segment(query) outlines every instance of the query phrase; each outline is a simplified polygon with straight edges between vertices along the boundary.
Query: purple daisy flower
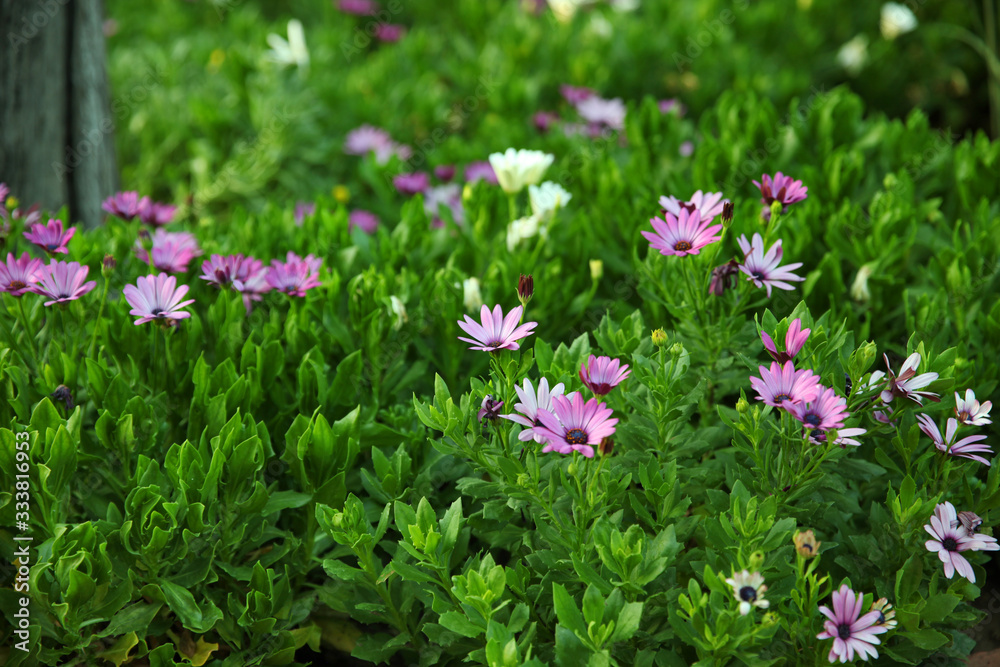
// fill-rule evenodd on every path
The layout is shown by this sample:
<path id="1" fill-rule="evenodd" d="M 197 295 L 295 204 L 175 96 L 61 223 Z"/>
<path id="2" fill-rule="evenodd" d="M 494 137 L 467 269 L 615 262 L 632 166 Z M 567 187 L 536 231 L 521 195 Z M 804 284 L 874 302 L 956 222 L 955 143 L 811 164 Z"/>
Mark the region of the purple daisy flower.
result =
<path id="1" fill-rule="evenodd" d="M 620 365 L 619 359 L 612 359 L 606 356 L 597 357 L 594 355 L 590 355 L 587 363 L 581 365 L 579 376 L 584 385 L 590 389 L 595 395 L 602 396 L 607 394 L 616 386 L 629 376 L 628 364 Z"/>
<path id="2" fill-rule="evenodd" d="M 218 288 L 225 288 L 229 286 L 237 275 L 240 267 L 246 258 L 241 254 L 224 256 L 217 254 L 212 254 L 209 259 L 203 262 L 201 279 Z"/>
<path id="3" fill-rule="evenodd" d="M 936 402 L 940 401 L 938 394 L 919 390 L 938 379 L 938 374 L 934 372 L 917 375 L 916 370 L 921 360 L 919 353 L 914 352 L 904 362 L 898 375 L 894 374 L 889 363 L 888 356 L 883 354 L 887 369 L 886 378 L 886 385 L 880 395 L 881 400 L 887 404 L 897 397 L 904 397 L 921 405 L 924 397 Z M 878 372 L 872 374 L 872 381 L 883 376 Z"/>
<path id="4" fill-rule="evenodd" d="M 675 98 L 671 98 L 658 101 L 658 107 L 661 113 L 665 114 L 671 112 L 676 112 L 679 116 L 683 116 L 685 112 L 685 107 L 680 101 Z"/>
<path id="5" fill-rule="evenodd" d="M 809 431 L 825 431 L 841 428 L 849 414 L 846 409 L 846 399 L 838 396 L 833 388 L 828 388 L 818 385 L 819 393 L 815 400 L 789 404 L 786 409 L 795 419 L 801 422 Z"/>
<path id="6" fill-rule="evenodd" d="M 154 233 L 152 239 L 152 246 L 153 264 L 156 269 L 169 273 L 183 273 L 187 271 L 189 262 L 196 257 L 200 256 L 202 252 L 194 236 L 187 232 L 168 232 L 159 227 Z M 149 263 L 149 252 L 137 241 L 135 249 L 135 254 L 140 261 Z"/>
<path id="7" fill-rule="evenodd" d="M 918 414 L 917 419 L 921 430 L 933 440 L 935 445 L 938 450 L 948 455 L 965 458 L 979 462 L 991 467 L 990 461 L 976 454 L 985 453 L 992 456 L 993 452 L 989 445 L 976 443 L 986 440 L 987 436 L 983 435 L 968 436 L 957 441 L 955 439 L 958 423 L 954 417 L 947 420 L 946 432 L 943 438 L 937 425 L 931 417 L 925 414 Z"/>
<path id="8" fill-rule="evenodd" d="M 468 164 L 465 169 L 464 176 L 466 182 L 472 184 L 482 180 L 492 185 L 498 185 L 498 179 L 492 165 L 487 161 L 479 161 Z"/>
<path id="9" fill-rule="evenodd" d="M 861 442 L 853 438 L 865 434 L 867 429 L 859 428 L 839 428 L 835 430 L 836 436 L 833 443 L 845 449 L 847 445 L 854 446 L 860 446 Z M 809 439 L 811 443 L 820 445 L 826 443 L 828 439 L 827 434 L 822 431 L 814 430 L 810 432 Z"/>
<path id="10" fill-rule="evenodd" d="M 802 181 L 783 175 L 780 171 L 775 174 L 773 178 L 766 174 L 762 175 L 761 182 L 751 181 L 760 189 L 762 196 L 761 201 L 768 213 L 773 202 L 781 203 L 784 211 L 789 204 L 804 200 L 807 196 L 808 187 L 803 187 Z"/>
<path id="11" fill-rule="evenodd" d="M 427 190 L 430 186 L 429 175 L 425 172 L 415 172 L 413 173 L 402 173 L 393 177 L 393 184 L 398 192 L 407 196 L 411 196 Z"/>
<path id="12" fill-rule="evenodd" d="M 495 400 L 492 395 L 486 395 L 482 401 L 481 408 L 476 415 L 481 423 L 484 419 L 492 422 L 502 415 L 498 414 L 505 402 Z"/>
<path id="13" fill-rule="evenodd" d="M 143 197 L 139 203 L 139 217 L 142 222 L 153 227 L 160 227 L 171 223 L 176 212 L 177 206 L 153 202 L 147 197 Z"/>
<path id="14" fill-rule="evenodd" d="M 655 232 L 642 231 L 641 233 L 650 243 L 651 247 L 666 256 L 675 255 L 681 257 L 687 255 L 700 254 L 700 249 L 710 244 L 721 240 L 721 236 L 715 236 L 724 227 L 720 224 L 710 226 L 711 219 L 702 220 L 698 211 L 689 213 L 686 209 L 681 209 L 678 217 L 668 211 L 663 219 L 654 217 L 650 221 Z"/>
<path id="15" fill-rule="evenodd" d="M 596 91 L 585 87 L 578 87 L 567 84 L 560 85 L 560 93 L 567 102 L 574 106 L 587 99 L 596 95 Z"/>
<path id="16" fill-rule="evenodd" d="M 542 451 L 546 453 L 552 451 L 567 454 L 578 451 L 589 459 L 594 457 L 593 445 L 599 445 L 604 438 L 614 435 L 616 423 L 620 420 L 611 417 L 613 411 L 593 397 L 585 402 L 582 396 L 575 392 L 572 397 L 556 396 L 552 399 L 552 410 L 539 410 L 537 416 L 542 425 L 534 428 L 533 432 L 547 442 Z"/>
<path id="17" fill-rule="evenodd" d="M 888 632 L 888 627 L 878 624 L 882 612 L 874 610 L 862 615 L 864 596 L 856 593 L 845 584 L 838 590 L 833 593 L 833 611 L 824 605 L 819 607 L 820 612 L 828 618 L 824 623 L 824 632 L 817 635 L 817 639 L 834 639 L 833 645 L 828 656 L 829 662 L 833 663 L 839 660 L 842 664 L 853 660 L 856 654 L 863 660 L 867 661 L 869 657 L 878 658 L 878 653 L 874 646 L 881 643 L 876 635 Z"/>
<path id="18" fill-rule="evenodd" d="M 816 401 L 822 388 L 819 382 L 819 378 L 810 370 L 795 370 L 793 362 L 789 361 L 780 366 L 777 362 L 772 362 L 769 369 L 763 366 L 759 367 L 760 377 L 750 376 L 750 382 L 753 388 L 758 394 L 757 400 L 761 400 L 767 405 L 788 409 L 792 404 Z"/>
<path id="19" fill-rule="evenodd" d="M 294 211 L 294 220 L 296 225 L 301 226 L 305 218 L 305 217 L 314 215 L 316 210 L 316 204 L 313 202 L 300 201 L 296 203 Z"/>
<path id="20" fill-rule="evenodd" d="M 337 5 L 339 10 L 346 13 L 362 16 L 367 16 L 377 14 L 379 7 L 378 3 L 373 0 L 338 0 Z"/>
<path id="21" fill-rule="evenodd" d="M 38 223 L 32 225 L 30 231 L 25 231 L 23 235 L 26 239 L 42 249 L 50 256 L 57 254 L 69 254 L 67 245 L 75 233 L 75 227 L 70 227 L 64 231 L 62 221 L 55 219 L 50 219 L 46 225 Z"/>
<path id="22" fill-rule="evenodd" d="M 78 299 L 96 287 L 96 281 L 85 282 L 90 268 L 75 262 L 66 262 L 51 260 L 49 264 L 41 267 L 37 273 L 38 283 L 30 286 L 30 291 L 49 298 L 43 305 L 48 306 L 59 303 L 64 303 Z"/>
<path id="23" fill-rule="evenodd" d="M 535 113 L 532 117 L 532 124 L 539 132 L 546 133 L 554 125 L 560 121 L 559 115 L 555 113 L 546 111 L 542 111 Z"/>
<path id="24" fill-rule="evenodd" d="M 781 364 L 794 358 L 801 349 L 811 333 L 811 329 L 801 329 L 801 320 L 797 318 L 790 323 L 785 338 L 785 352 L 779 352 L 773 339 L 764 331 L 760 332 L 761 338 L 765 348 L 774 360 Z"/>
<path id="25" fill-rule="evenodd" d="M 322 260 L 311 255 L 301 258 L 290 250 L 286 256 L 286 261 L 273 260 L 271 266 L 266 275 L 266 281 L 273 289 L 291 296 L 304 297 L 307 290 L 320 285 L 318 273 Z"/>
<path id="26" fill-rule="evenodd" d="M 722 192 L 710 193 L 704 193 L 699 189 L 691 197 L 689 201 L 682 201 L 673 196 L 662 196 L 659 200 L 659 204 L 663 212 L 679 216 L 682 210 L 686 210 L 689 214 L 696 211 L 700 213 L 701 220 L 706 223 L 722 213 L 725 205 L 730 200 L 722 200 Z"/>
<path id="27" fill-rule="evenodd" d="M 267 281 L 268 270 L 261 261 L 252 257 L 246 257 L 238 265 L 232 277 L 232 287 L 241 294 L 248 315 L 252 308 L 252 302 L 262 300 L 262 295 L 270 290 L 271 286 Z"/>
<path id="28" fill-rule="evenodd" d="M 102 204 L 102 209 L 109 213 L 126 221 L 131 221 L 141 213 L 141 202 L 138 193 L 134 191 L 129 191 L 125 192 L 120 192 L 106 199 Z"/>
<path id="29" fill-rule="evenodd" d="M 975 394 L 972 389 L 967 389 L 964 400 L 957 391 L 955 394 L 956 402 L 955 413 L 958 420 L 961 424 L 978 426 L 987 425 L 992 423 L 988 417 L 991 410 L 992 405 L 991 401 L 987 401 L 981 404 L 976 398 Z"/>
<path id="30" fill-rule="evenodd" d="M 503 349 L 512 350 L 518 350 L 520 346 L 517 341 L 531 334 L 538 323 L 530 322 L 518 326 L 523 310 L 521 306 L 514 307 L 505 318 L 500 305 L 496 305 L 491 313 L 488 307 L 484 304 L 481 308 L 481 324 L 476 322 L 466 315 L 464 321 L 458 321 L 459 327 L 472 338 L 457 337 L 458 339 L 473 344 L 469 349 L 493 352 Z"/>
<path id="31" fill-rule="evenodd" d="M 24 294 L 31 291 L 31 285 L 37 283 L 43 260 L 30 257 L 26 250 L 17 260 L 12 253 L 8 253 L 6 263 L 0 263 L 0 292 L 6 292 L 15 297 L 20 297 Z"/>
<path id="32" fill-rule="evenodd" d="M 500 417 L 519 424 L 525 427 L 517 436 L 520 441 L 533 440 L 540 443 L 545 441 L 535 433 L 533 428 L 542 425 L 537 416 L 539 410 L 552 410 L 552 397 L 564 395 L 564 383 L 557 383 L 550 391 L 548 380 L 544 378 L 539 379 L 537 394 L 530 380 L 525 378 L 522 387 L 515 385 L 515 391 L 521 402 L 514 404 L 514 409 L 521 414 L 514 414 L 500 415 Z"/>
<path id="33" fill-rule="evenodd" d="M 439 208 L 442 204 L 449 209 L 456 224 L 460 225 L 464 224 L 464 208 L 462 204 L 461 189 L 456 183 L 444 185 L 430 188 L 424 192 L 424 210 L 432 219 L 432 227 L 438 228 L 443 227 L 444 223 L 439 214 Z"/>
<path id="34" fill-rule="evenodd" d="M 134 324 L 139 325 L 155 320 L 174 321 L 191 317 L 190 313 L 180 310 L 195 301 L 191 299 L 182 301 L 189 288 L 185 285 L 176 286 L 176 277 L 163 274 L 138 277 L 136 285 L 126 285 L 123 290 L 126 301 L 133 307 L 129 314 L 140 317 Z"/>
<path id="35" fill-rule="evenodd" d="M 394 24 L 379 23 L 376 27 L 375 32 L 375 38 L 382 42 L 391 43 L 398 42 L 403 36 L 405 32 L 405 26 Z"/>
<path id="36" fill-rule="evenodd" d="M 445 183 L 449 182 L 454 178 L 456 171 L 456 167 L 453 165 L 439 165 L 434 168 L 434 174 L 437 179 Z"/>
<path id="37" fill-rule="evenodd" d="M 748 280 L 753 282 L 757 288 L 765 287 L 769 298 L 773 286 L 787 291 L 795 288 L 786 281 L 802 281 L 806 279 L 791 273 L 795 269 L 801 267 L 802 263 L 789 264 L 783 267 L 779 267 L 783 252 L 780 238 L 765 254 L 763 250 L 763 239 L 759 233 L 754 233 L 752 243 L 748 242 L 744 234 L 738 240 L 739 245 L 745 256 L 743 263 L 739 265 L 739 269 L 748 276 Z"/>
<path id="38" fill-rule="evenodd" d="M 1000 549 L 995 538 L 979 534 L 970 537 L 965 527 L 958 519 L 954 506 L 949 501 L 937 505 L 928 525 L 924 525 L 924 529 L 934 538 L 926 541 L 925 546 L 930 552 L 936 552 L 943 565 L 945 576 L 950 579 L 957 573 L 972 583 L 975 583 L 975 574 L 971 565 L 960 552 L 966 551 L 996 551 Z"/>
<path id="39" fill-rule="evenodd" d="M 350 230 L 356 227 L 368 234 L 373 234 L 379 223 L 378 217 L 374 214 L 365 210 L 357 209 L 350 212 L 348 221 L 349 225 L 348 229 Z"/>

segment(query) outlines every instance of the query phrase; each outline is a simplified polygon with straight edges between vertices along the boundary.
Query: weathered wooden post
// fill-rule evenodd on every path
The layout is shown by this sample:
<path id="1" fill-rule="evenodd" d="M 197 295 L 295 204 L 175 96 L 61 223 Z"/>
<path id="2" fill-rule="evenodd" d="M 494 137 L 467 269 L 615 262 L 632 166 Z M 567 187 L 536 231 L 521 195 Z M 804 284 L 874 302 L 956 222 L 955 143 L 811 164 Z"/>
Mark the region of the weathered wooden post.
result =
<path id="1" fill-rule="evenodd" d="M 71 220 L 92 228 L 104 218 L 100 201 L 117 191 L 118 181 L 114 145 L 114 120 L 111 114 L 103 29 L 103 2 L 99 0 L 0 0 L 0 177 L 25 206 L 37 201 L 52 211 L 68 203 Z"/>

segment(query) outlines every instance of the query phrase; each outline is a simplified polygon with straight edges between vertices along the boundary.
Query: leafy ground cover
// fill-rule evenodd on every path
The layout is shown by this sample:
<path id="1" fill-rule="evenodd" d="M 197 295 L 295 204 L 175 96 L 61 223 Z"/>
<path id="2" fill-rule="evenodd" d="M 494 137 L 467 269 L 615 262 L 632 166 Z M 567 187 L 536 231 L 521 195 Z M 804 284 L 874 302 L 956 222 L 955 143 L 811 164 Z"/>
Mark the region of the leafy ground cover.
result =
<path id="1" fill-rule="evenodd" d="M 873 657 L 883 664 L 962 664 L 990 616 L 980 609 L 1000 500 L 988 401 L 996 391 L 1000 350 L 998 144 L 967 127 L 986 124 L 985 87 L 954 83 L 985 76 L 975 52 L 934 30 L 936 6 L 918 8 L 919 28 L 879 27 L 879 8 L 802 1 L 792 10 L 746 3 L 566 9 L 490 2 L 387 3 L 362 16 L 325 3 L 153 3 L 149 9 L 109 2 L 109 52 L 125 193 L 107 201 L 107 225 L 74 232 L 65 211 L 35 213 L 7 198 L 3 305 L 0 506 L 6 538 L 18 532 L 17 465 L 30 468 L 32 654 L 9 650 L 6 664 L 271 665 L 356 661 L 397 664 L 794 665 Z M 864 35 L 868 63 L 838 59 L 842 45 Z M 12 629 L 20 596 L 11 584 L 0 593 Z M 948 20 L 974 29 L 978 14 L 965 6 Z M 895 81 L 925 91 L 900 107 Z"/>

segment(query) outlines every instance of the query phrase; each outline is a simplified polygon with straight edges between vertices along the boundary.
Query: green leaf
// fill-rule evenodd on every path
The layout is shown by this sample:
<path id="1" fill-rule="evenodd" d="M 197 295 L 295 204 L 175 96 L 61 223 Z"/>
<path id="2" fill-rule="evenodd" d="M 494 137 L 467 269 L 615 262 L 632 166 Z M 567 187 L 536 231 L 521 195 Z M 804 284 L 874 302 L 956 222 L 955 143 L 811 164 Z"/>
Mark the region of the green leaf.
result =
<path id="1" fill-rule="evenodd" d="M 168 606 L 178 617 L 184 626 L 194 632 L 202 634 L 209 632 L 217 622 L 223 618 L 223 614 L 211 600 L 205 599 L 203 607 L 199 607 L 190 591 L 168 581 L 163 581 L 159 585 Z"/>
<path id="2" fill-rule="evenodd" d="M 456 611 L 448 611 L 440 616 L 438 622 L 444 627 L 465 637 L 473 638 L 483 633 L 485 629 L 474 624 L 463 613 Z"/>
<path id="3" fill-rule="evenodd" d="M 575 601 L 569 594 L 564 586 L 558 583 L 553 583 L 553 604 L 560 624 L 583 636 L 587 636 L 587 625 Z"/>

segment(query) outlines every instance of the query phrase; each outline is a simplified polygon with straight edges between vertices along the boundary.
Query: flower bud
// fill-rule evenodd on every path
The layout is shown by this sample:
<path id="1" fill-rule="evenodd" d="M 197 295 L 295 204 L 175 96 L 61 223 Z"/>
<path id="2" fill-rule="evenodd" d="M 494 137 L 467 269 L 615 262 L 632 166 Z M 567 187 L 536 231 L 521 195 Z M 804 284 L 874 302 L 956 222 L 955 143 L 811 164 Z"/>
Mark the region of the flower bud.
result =
<path id="1" fill-rule="evenodd" d="M 604 437 L 601 441 L 598 447 L 598 451 L 601 456 L 608 456 L 612 454 L 614 449 L 614 443 L 612 439 L 608 437 Z"/>
<path id="2" fill-rule="evenodd" d="M 669 351 L 671 355 L 675 357 L 679 357 L 685 352 L 685 348 L 681 343 L 677 342 L 672 345 Z"/>
<path id="3" fill-rule="evenodd" d="M 527 304 L 531 299 L 533 295 L 533 278 L 531 274 L 526 275 L 522 274 L 518 278 L 517 292 L 518 298 L 522 306 L 526 307 Z"/>
<path id="4" fill-rule="evenodd" d="M 797 553 L 805 558 L 811 558 L 817 555 L 821 543 L 816 540 L 812 529 L 801 532 L 795 532 L 793 539 Z"/>
<path id="5" fill-rule="evenodd" d="M 600 280 L 603 275 L 603 260 L 596 259 L 589 262 L 591 276 L 594 281 Z"/>
<path id="6" fill-rule="evenodd" d="M 736 409 L 738 413 L 742 414 L 746 414 L 749 410 L 749 404 L 745 397 L 741 396 L 736 405 Z"/>
<path id="7" fill-rule="evenodd" d="M 110 254 L 106 254 L 103 260 L 102 265 L 102 275 L 106 278 L 112 274 L 116 267 L 116 261 L 114 257 Z"/>
<path id="8" fill-rule="evenodd" d="M 138 238 L 141 244 L 145 248 L 147 248 L 151 240 L 151 236 L 149 232 L 146 228 L 141 228 L 138 233 Z"/>
<path id="9" fill-rule="evenodd" d="M 572 476 L 575 476 L 578 471 L 578 466 L 575 460 L 572 460 L 568 466 L 567 473 Z"/>
<path id="10" fill-rule="evenodd" d="M 851 297 L 856 301 L 864 303 L 870 300 L 871 295 L 868 286 L 868 280 L 873 271 L 872 263 L 869 263 L 862 266 L 859 270 L 850 290 Z"/>
<path id="11" fill-rule="evenodd" d="M 335 200 L 342 204 L 347 203 L 350 199 L 350 191 L 345 185 L 338 185 L 333 188 L 332 193 Z"/>
<path id="12" fill-rule="evenodd" d="M 724 229 L 728 229 L 732 224 L 734 213 L 734 204 L 728 200 L 724 205 L 722 213 L 722 221 Z"/>
<path id="13" fill-rule="evenodd" d="M 16 209 L 20 201 L 14 196 L 12 195 L 7 198 L 6 203 L 6 207 L 10 210 Z"/>
<path id="14" fill-rule="evenodd" d="M 66 410 L 69 411 L 73 409 L 74 404 L 70 390 L 66 385 L 62 384 L 57 387 L 57 389 L 50 395 L 53 400 L 63 402 Z"/>
<path id="15" fill-rule="evenodd" d="M 667 335 L 661 327 L 652 331 L 651 337 L 653 345 L 659 347 L 663 347 L 667 342 Z"/>
<path id="16" fill-rule="evenodd" d="M 784 206 L 781 202 L 777 201 L 773 201 L 771 205 L 770 210 L 770 218 L 772 221 L 776 218 L 783 212 Z"/>

